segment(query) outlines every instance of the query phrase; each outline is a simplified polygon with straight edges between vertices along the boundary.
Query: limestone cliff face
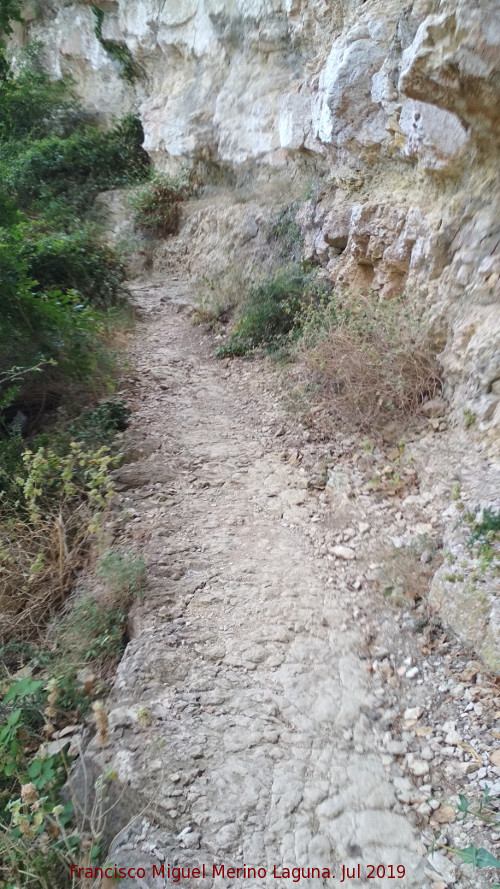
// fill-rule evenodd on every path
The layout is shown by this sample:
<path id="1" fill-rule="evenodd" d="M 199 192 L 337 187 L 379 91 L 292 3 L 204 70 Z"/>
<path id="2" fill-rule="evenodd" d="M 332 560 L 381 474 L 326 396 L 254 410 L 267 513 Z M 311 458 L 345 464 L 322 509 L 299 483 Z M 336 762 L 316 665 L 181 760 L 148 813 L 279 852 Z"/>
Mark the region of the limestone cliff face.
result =
<path id="1" fill-rule="evenodd" d="M 132 87 L 120 77 L 119 66 L 96 40 L 91 2 L 29 3 L 24 38 L 44 40 L 53 74 L 72 73 L 87 107 L 104 117 L 136 107 L 144 124 L 145 146 L 160 169 L 182 161 L 203 160 L 241 177 L 285 178 L 321 182 L 315 197 L 303 205 L 299 218 L 306 234 L 307 252 L 326 266 L 340 285 L 370 287 L 386 298 L 405 289 L 427 303 L 433 317 L 449 389 L 456 404 L 474 411 L 493 448 L 497 447 L 500 418 L 500 226 L 497 209 L 500 186 L 498 147 L 500 136 L 500 0 L 416 0 L 403 6 L 398 0 L 122 0 L 94 0 L 104 12 L 103 37 L 127 45 L 143 74 Z"/>

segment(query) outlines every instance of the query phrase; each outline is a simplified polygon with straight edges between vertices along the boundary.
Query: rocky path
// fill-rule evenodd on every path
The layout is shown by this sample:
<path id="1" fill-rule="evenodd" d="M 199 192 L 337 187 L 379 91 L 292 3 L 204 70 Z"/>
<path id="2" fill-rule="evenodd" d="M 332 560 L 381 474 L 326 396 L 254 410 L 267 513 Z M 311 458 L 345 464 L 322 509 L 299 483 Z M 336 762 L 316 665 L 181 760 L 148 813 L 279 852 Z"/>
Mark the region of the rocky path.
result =
<path id="1" fill-rule="evenodd" d="M 133 289 L 144 320 L 134 342 L 134 461 L 121 469 L 117 486 L 129 522 L 116 528 L 117 541 L 144 551 L 151 574 L 147 598 L 134 609 L 132 637 L 119 668 L 110 708 L 111 744 L 100 752 L 91 744 L 93 760 L 115 771 L 126 789 L 112 815 L 111 832 L 123 827 L 112 845 L 111 859 L 121 866 L 144 867 L 145 876 L 123 882 L 124 886 L 171 886 L 166 863 L 192 869 L 206 864 L 206 878 L 183 875 L 181 886 L 285 887 L 294 884 L 291 868 L 304 868 L 295 884 L 314 887 L 344 885 L 417 889 L 446 888 L 446 875 L 432 870 L 419 834 L 401 801 L 411 797 L 411 784 L 395 766 L 398 750 L 383 750 L 384 715 L 391 702 L 363 653 L 368 626 L 360 604 L 365 594 L 357 578 L 357 548 L 370 520 L 365 503 L 343 499 L 327 507 L 350 539 L 328 558 L 319 558 L 313 542 L 322 517 L 318 492 L 297 460 L 284 458 L 284 446 L 300 449 L 305 430 L 296 431 L 295 447 L 281 426 L 287 419 L 276 398 L 273 379 L 249 361 L 227 366 L 213 360 L 213 348 L 183 309 L 189 300 L 179 283 L 167 286 L 139 284 Z M 260 876 L 228 876 L 227 867 L 263 867 Z M 413 770 L 421 783 L 427 771 L 425 761 Z M 152 874 L 163 862 L 165 877 Z M 379 662 L 389 653 L 379 650 Z"/>

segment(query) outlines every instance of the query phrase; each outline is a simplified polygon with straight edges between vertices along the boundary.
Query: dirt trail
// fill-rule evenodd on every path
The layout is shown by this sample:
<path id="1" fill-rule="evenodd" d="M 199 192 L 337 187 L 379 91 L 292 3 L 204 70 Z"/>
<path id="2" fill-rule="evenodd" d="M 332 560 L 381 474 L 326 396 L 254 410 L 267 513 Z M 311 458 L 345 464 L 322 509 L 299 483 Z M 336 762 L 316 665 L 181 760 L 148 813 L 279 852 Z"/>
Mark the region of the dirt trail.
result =
<path id="1" fill-rule="evenodd" d="M 318 491 L 309 487 L 304 469 L 283 460 L 285 412 L 277 401 L 272 375 L 248 361 L 226 367 L 213 359 L 213 347 L 183 309 L 190 297 L 180 283 L 137 285 L 133 289 L 144 318 L 134 342 L 136 460 L 120 470 L 121 504 L 130 511 L 125 538 L 145 553 L 150 573 L 150 591 L 133 614 L 133 635 L 119 668 L 111 703 L 112 744 L 95 758 L 116 771 L 128 788 L 112 819 L 115 829 L 147 805 L 147 811 L 117 836 L 110 857 L 122 866 L 145 867 L 146 877 L 122 885 L 156 887 L 174 884 L 152 874 L 152 866 L 167 862 L 193 868 L 206 862 L 207 878 L 181 879 L 181 886 L 291 887 L 294 880 L 276 877 L 285 867 L 328 868 L 336 879 L 300 877 L 300 887 L 340 885 L 344 866 L 357 876 L 343 885 L 431 889 L 426 851 L 395 795 L 407 779 L 390 777 L 395 758 L 381 750 L 373 729 L 392 700 L 380 686 L 374 685 L 361 651 L 366 630 L 357 605 L 365 594 L 355 590 L 356 559 L 319 558 L 311 542 L 320 519 Z M 338 501 L 339 520 L 355 529 L 352 547 L 355 556 L 367 513 L 362 501 Z M 212 863 L 266 868 L 266 878 L 212 878 Z M 385 878 L 370 879 L 369 865 L 385 865 Z M 400 865 L 406 869 L 404 879 L 390 879 Z M 298 448 L 307 432 L 296 432 Z"/>

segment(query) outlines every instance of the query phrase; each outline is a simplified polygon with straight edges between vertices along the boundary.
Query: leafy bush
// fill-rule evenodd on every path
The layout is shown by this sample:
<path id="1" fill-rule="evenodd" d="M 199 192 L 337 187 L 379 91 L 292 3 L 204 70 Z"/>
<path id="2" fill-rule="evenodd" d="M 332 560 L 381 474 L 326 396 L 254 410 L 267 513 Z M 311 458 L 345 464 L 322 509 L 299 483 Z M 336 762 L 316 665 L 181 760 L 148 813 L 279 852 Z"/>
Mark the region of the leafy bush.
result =
<path id="1" fill-rule="evenodd" d="M 43 291 L 29 275 L 24 238 L 25 227 L 22 223 L 4 231 L 0 246 L 0 280 L 2 284 L 3 305 L 0 320 L 0 372 L 4 373 L 19 357 L 27 367 L 39 363 L 42 354 L 59 362 L 59 370 L 74 376 L 87 375 L 93 371 L 91 356 L 93 345 L 99 332 L 99 321 L 97 313 L 81 304 L 80 295 L 74 291 L 65 292 L 56 288 Z"/>
<path id="2" fill-rule="evenodd" d="M 110 386 L 113 369 L 112 330 L 123 318 L 123 269 L 115 254 L 99 243 L 97 236 L 81 218 L 100 189 L 148 178 L 148 160 L 141 147 L 142 130 L 137 119 L 128 116 L 106 133 L 82 124 L 82 115 L 64 84 L 51 82 L 39 65 L 40 53 L 32 47 L 14 77 L 0 49 L 0 280 L 2 299 L 0 318 L 0 592 L 1 634 L 6 642 L 0 650 L 0 857 L 0 883 L 9 889 L 71 885 L 70 864 L 91 863 L 98 854 L 99 808 L 106 795 L 105 781 L 98 782 L 96 821 L 82 837 L 76 827 L 72 804 L 59 801 L 68 766 L 64 753 L 50 754 L 46 744 L 59 730 L 83 718 L 109 667 L 116 663 L 126 639 L 126 609 L 144 582 L 144 564 L 130 555 L 108 553 L 103 560 L 106 584 L 105 601 L 88 596 L 71 605 L 66 601 L 76 575 L 88 561 L 90 545 L 100 531 L 113 491 L 111 471 L 119 459 L 104 447 L 127 422 L 129 410 L 119 402 L 106 401 L 79 419 L 84 406 Z M 9 34 L 10 22 L 19 16 L 20 2 L 0 0 L 0 29 Z M 34 437 L 48 407 L 63 406 L 53 425 Z M 91 665 L 100 674 L 96 682 L 81 684 L 77 673 L 80 664 Z M 13 684 L 8 671 L 29 666 L 36 673 Z M 63 612 L 55 621 L 55 637 L 47 642 L 47 620 Z M 105 722 L 102 705 L 94 717 L 102 728 Z"/>
<path id="3" fill-rule="evenodd" d="M 12 34 L 12 21 L 22 22 L 21 12 L 22 0 L 1 0 L 0 7 L 0 37 Z"/>
<path id="4" fill-rule="evenodd" d="M 476 519 L 472 516 L 468 517 L 471 525 L 471 533 L 469 541 L 469 547 L 476 547 L 477 553 L 480 560 L 480 565 L 485 569 L 489 566 L 498 572 L 500 568 L 500 511 L 495 512 L 490 508 L 485 508 L 482 512 L 479 519 Z"/>
<path id="5" fill-rule="evenodd" d="M 147 178 L 149 161 L 141 146 L 143 134 L 139 120 L 129 115 L 107 132 L 81 126 L 81 115 L 64 83 L 52 83 L 41 67 L 40 47 L 34 46 L 25 54 L 16 77 L 8 68 L 0 79 L 0 172 L 3 190 L 0 194 L 0 280 L 2 291 L 2 314 L 0 318 L 0 412 L 5 410 L 8 389 L 11 403 L 13 389 L 4 376 L 14 364 L 41 368 L 41 373 L 27 375 L 17 386 L 18 401 L 24 413 L 42 415 L 52 400 L 77 382 L 81 394 L 86 385 L 93 393 L 109 380 L 110 363 L 105 347 L 109 334 L 109 317 L 87 307 L 91 303 L 101 310 L 124 300 L 124 268 L 116 255 L 98 241 L 96 236 L 80 218 L 100 189 Z M 30 218 L 17 210 L 21 205 Z"/>
<path id="6" fill-rule="evenodd" d="M 475 522 L 472 529 L 471 542 L 482 541 L 495 538 L 500 535 L 500 511 L 496 513 L 491 508 L 487 508 L 483 510 L 480 521 Z"/>
<path id="7" fill-rule="evenodd" d="M 37 284 L 37 289 L 44 291 L 56 287 L 64 291 L 76 291 L 83 301 L 102 308 L 116 304 L 124 299 L 124 291 L 125 269 L 120 259 L 112 250 L 98 242 L 91 232 L 84 230 L 70 232 L 43 232 L 38 225 L 26 225 L 26 237 L 21 250 L 22 259 L 26 261 L 27 273 Z"/>
<path id="8" fill-rule="evenodd" d="M 124 604 L 120 609 L 115 606 L 105 607 L 89 594 L 78 601 L 65 618 L 58 623 L 58 631 L 60 642 L 64 650 L 69 653 L 73 664 L 81 665 L 88 663 L 98 666 L 104 661 L 117 663 L 123 650 L 127 609 Z"/>
<path id="9" fill-rule="evenodd" d="M 96 195 L 102 190 L 143 180 L 149 176 L 149 158 L 142 148 L 143 132 L 139 119 L 128 114 L 110 130 L 105 132 L 89 126 L 77 129 L 68 136 L 50 135 L 27 144 L 13 140 L 0 147 L 0 170 L 5 190 L 15 198 L 20 208 L 41 214 L 56 223 L 71 227 L 75 222 L 75 215 L 82 215 L 91 205 Z"/>
<path id="10" fill-rule="evenodd" d="M 40 368 L 41 373 L 28 375 L 16 386 L 18 405 L 31 420 L 38 417 L 65 392 L 98 392 L 110 382 L 112 358 L 106 346 L 111 328 L 108 307 L 124 301 L 124 267 L 114 252 L 100 243 L 95 233 L 79 219 L 100 189 L 148 177 L 148 157 L 141 147 L 142 129 L 137 119 L 128 115 L 108 132 L 80 126 L 78 110 L 64 84 L 53 84 L 40 67 L 39 52 L 36 47 L 24 58 L 17 78 L 9 70 L 0 81 L 0 172 L 4 191 L 0 193 L 0 279 L 3 305 L 0 320 L 0 409 L 5 430 L 7 390 L 12 404 L 13 389 L 4 376 L 14 364 Z M 19 212 L 18 206 L 23 206 L 29 216 Z M 89 309 L 90 302 L 100 310 Z"/>
<path id="11" fill-rule="evenodd" d="M 0 320 L 0 368 L 12 366 L 14 360 L 22 360 L 27 367 L 38 365 L 41 372 L 27 376 L 15 386 L 17 404 L 26 419 L 36 420 L 51 403 L 56 403 L 61 394 L 69 391 L 71 384 L 75 391 L 97 392 L 107 386 L 112 368 L 112 355 L 106 347 L 108 324 L 106 314 L 82 305 L 79 294 L 54 290 L 43 293 L 35 293 L 29 289 L 29 283 L 26 279 L 9 300 L 5 299 L 4 312 Z M 12 401 L 13 391 L 5 374 L 0 381 L 0 398 L 10 392 L 8 400 Z M 0 277 L 2 261 L 2 245 L 0 245 Z M 4 297 L 9 295 L 5 289 Z"/>
<path id="12" fill-rule="evenodd" d="M 18 496 L 18 488 L 16 483 L 16 479 L 22 470 L 23 462 L 22 464 L 23 442 L 20 435 L 12 435 L 4 439 L 0 439 L 0 505 L 4 507 L 7 502 L 16 503 Z"/>
<path id="13" fill-rule="evenodd" d="M 306 305 L 314 304 L 321 299 L 321 294 L 329 290 L 328 282 L 320 282 L 313 273 L 298 263 L 279 269 L 263 282 L 251 288 L 242 306 L 240 316 L 227 343 L 217 351 L 218 357 L 245 355 L 260 346 L 275 348 L 293 333 L 298 336 L 300 328 L 301 318 Z"/>
<path id="14" fill-rule="evenodd" d="M 31 43 L 20 51 L 16 66 L 16 76 L 10 69 L 4 56 L 4 72 L 0 79 L 0 143 L 5 147 L 6 143 L 13 142 L 17 144 L 22 140 L 32 140 L 41 139 L 52 134 L 63 136 L 73 129 L 81 114 L 76 107 L 76 102 L 69 83 L 63 80 L 51 80 L 43 67 L 43 46 L 39 43 Z"/>
<path id="15" fill-rule="evenodd" d="M 99 799 L 99 787 L 105 790 L 105 782 L 101 779 L 98 783 L 96 799 L 98 811 L 84 834 L 76 826 L 74 800 L 61 799 L 61 789 L 67 778 L 70 757 L 67 750 L 50 753 L 46 743 L 58 728 L 62 728 L 79 715 L 68 709 L 65 700 L 72 681 L 67 684 L 60 678 L 47 681 L 27 676 L 20 680 L 9 683 L 0 705 L 3 727 L 0 731 L 0 880 L 7 889 L 18 887 L 42 887 L 71 885 L 71 867 L 92 863 L 98 858 L 100 851 L 97 840 L 102 799 Z"/>
<path id="16" fill-rule="evenodd" d="M 70 431 L 77 440 L 87 444 L 104 446 L 110 446 L 116 433 L 124 430 L 127 426 L 131 411 L 122 401 L 115 401 L 105 400 L 94 410 L 83 415 L 77 423 L 70 426 Z"/>
<path id="17" fill-rule="evenodd" d="M 136 227 L 144 229 L 159 237 L 165 237 L 177 232 L 180 220 L 180 204 L 191 195 L 198 184 L 195 179 L 194 174 L 183 174 L 173 177 L 157 174 L 143 191 L 133 199 L 134 223 Z"/>
<path id="18" fill-rule="evenodd" d="M 146 578 L 146 565 L 144 559 L 133 553 L 124 553 L 114 550 L 108 550 L 99 560 L 97 567 L 97 573 L 105 582 L 107 587 L 115 597 L 119 597 L 122 603 L 127 602 L 132 598 L 138 596 L 144 589 Z"/>

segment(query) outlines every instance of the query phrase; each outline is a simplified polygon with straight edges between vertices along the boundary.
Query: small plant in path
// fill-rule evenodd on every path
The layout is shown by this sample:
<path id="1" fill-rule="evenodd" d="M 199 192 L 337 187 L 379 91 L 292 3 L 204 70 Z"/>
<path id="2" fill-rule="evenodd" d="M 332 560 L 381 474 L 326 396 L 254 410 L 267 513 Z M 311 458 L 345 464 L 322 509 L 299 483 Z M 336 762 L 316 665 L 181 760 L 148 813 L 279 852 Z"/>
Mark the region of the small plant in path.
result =
<path id="1" fill-rule="evenodd" d="M 463 794 L 459 794 L 459 801 L 455 808 L 457 813 L 457 821 L 463 821 L 468 818 L 472 818 L 493 826 L 499 825 L 499 813 L 493 806 L 489 789 L 487 787 L 477 805 L 473 806 Z M 471 864 L 477 868 L 500 868 L 500 859 L 485 849 L 471 844 L 462 850 L 444 844 L 436 844 L 436 848 L 440 848 L 456 855 L 465 863 Z M 491 889 L 500 889 L 499 884 L 494 884 Z"/>

